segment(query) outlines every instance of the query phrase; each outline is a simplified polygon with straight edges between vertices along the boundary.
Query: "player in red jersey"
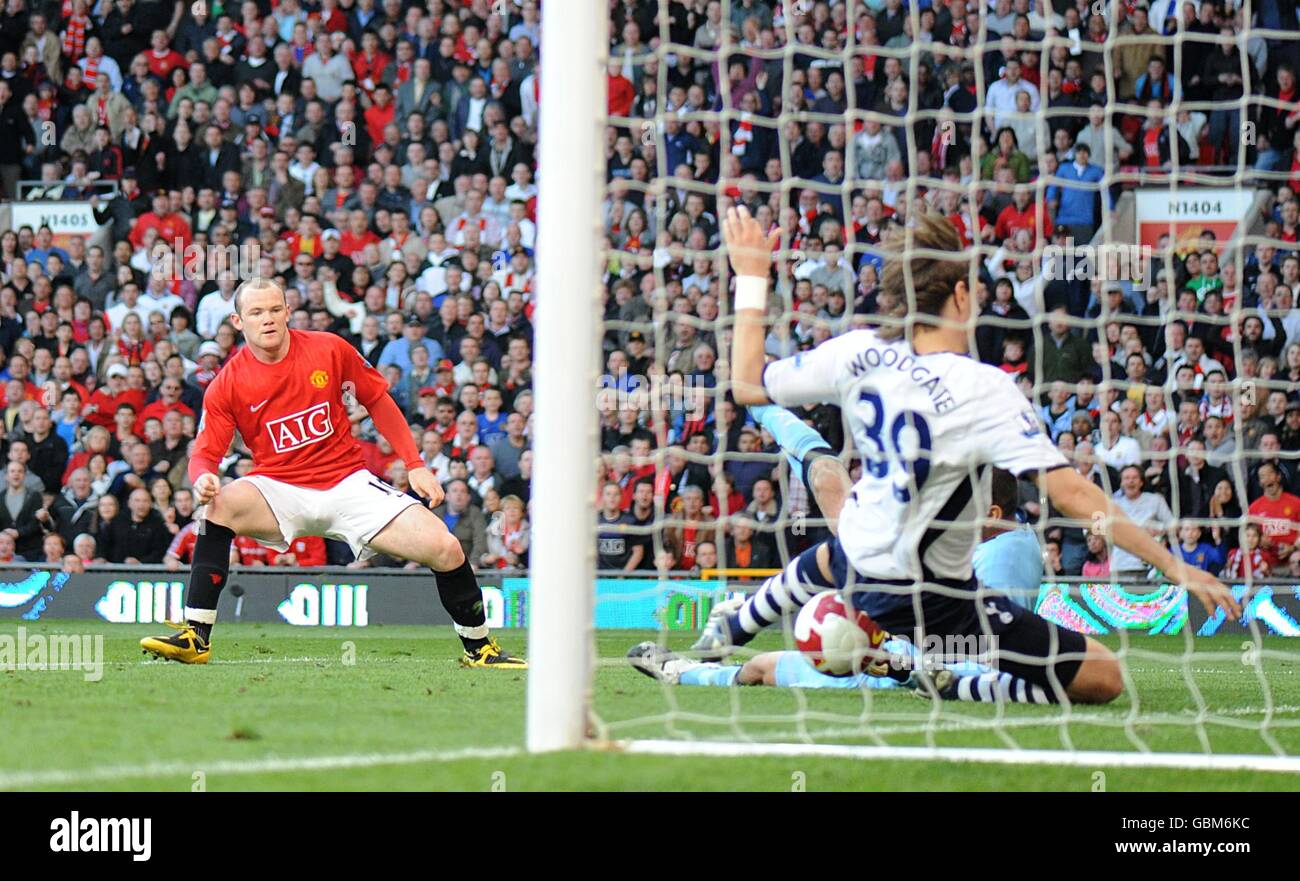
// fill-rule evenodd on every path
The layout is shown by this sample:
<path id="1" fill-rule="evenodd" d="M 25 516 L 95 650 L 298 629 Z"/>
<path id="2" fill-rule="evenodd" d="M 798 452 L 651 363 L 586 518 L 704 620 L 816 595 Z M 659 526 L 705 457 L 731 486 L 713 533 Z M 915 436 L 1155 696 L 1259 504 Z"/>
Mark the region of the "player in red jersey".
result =
<path id="1" fill-rule="evenodd" d="M 486 627 L 482 593 L 458 540 L 428 508 L 367 472 L 342 398 L 346 390 L 367 408 L 375 425 L 407 465 L 410 486 L 434 506 L 444 498 L 441 486 L 421 460 L 402 412 L 388 394 L 388 383 L 356 350 L 334 334 L 290 330 L 285 292 L 269 280 L 255 279 L 242 285 L 235 295 L 232 323 L 245 336 L 246 346 L 230 359 L 206 391 L 202 418 L 188 468 L 197 503 L 206 507 L 195 543 L 183 628 L 172 636 L 144 638 L 140 647 L 158 656 L 187 663 L 207 663 L 219 595 L 228 578 L 230 549 L 236 535 L 249 537 L 283 553 L 301 536 L 322 536 L 346 541 L 361 560 L 378 552 L 414 561 L 433 568 L 440 597 L 464 645 L 463 666 L 522 669 L 527 662 L 502 652 Z M 216 472 L 237 430 L 251 451 L 255 467 L 248 475 L 223 486 Z"/>

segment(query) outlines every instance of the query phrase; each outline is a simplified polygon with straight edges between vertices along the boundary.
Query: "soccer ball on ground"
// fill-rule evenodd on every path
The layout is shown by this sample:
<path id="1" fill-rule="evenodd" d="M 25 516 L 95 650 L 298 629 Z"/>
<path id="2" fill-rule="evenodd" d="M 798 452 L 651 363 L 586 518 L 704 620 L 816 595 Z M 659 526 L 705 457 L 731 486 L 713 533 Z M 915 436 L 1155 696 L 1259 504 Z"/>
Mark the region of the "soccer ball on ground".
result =
<path id="1" fill-rule="evenodd" d="M 818 672 L 837 677 L 849 676 L 862 671 L 872 661 L 875 650 L 879 650 L 886 638 L 885 632 L 865 613 L 846 604 L 838 592 L 826 591 L 816 595 L 800 611 L 794 623 L 794 636 L 796 647 Z"/>

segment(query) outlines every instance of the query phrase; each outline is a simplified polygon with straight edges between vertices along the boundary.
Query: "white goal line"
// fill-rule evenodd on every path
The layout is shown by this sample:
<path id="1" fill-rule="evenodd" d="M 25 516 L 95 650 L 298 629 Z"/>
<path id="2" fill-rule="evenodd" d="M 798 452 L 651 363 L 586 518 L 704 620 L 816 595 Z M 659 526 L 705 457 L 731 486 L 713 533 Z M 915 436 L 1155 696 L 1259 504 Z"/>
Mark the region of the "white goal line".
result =
<path id="1" fill-rule="evenodd" d="M 805 744 L 656 740 L 647 739 L 593 744 L 593 748 L 602 748 L 638 754 L 689 756 L 710 756 L 724 758 L 755 756 L 799 758 L 837 758 L 851 760 L 945 761 L 993 764 L 1073 766 L 1091 768 L 1114 767 L 1166 768 L 1222 771 L 1243 770 L 1300 773 L 1300 757 L 1269 755 L 1050 750 L 1046 749 L 1015 749 Z"/>
<path id="2" fill-rule="evenodd" d="M 83 786 L 91 783 L 125 779 L 152 779 L 162 777 L 187 777 L 199 771 L 210 777 L 268 773 L 340 771 L 384 766 L 447 763 L 465 760 L 514 758 L 524 753 L 518 747 L 473 747 L 454 750 L 425 750 L 406 752 L 287 757 L 268 756 L 261 758 L 156 762 L 137 765 L 112 765 L 75 769 L 0 770 L 0 790 L 19 790 L 50 786 Z"/>

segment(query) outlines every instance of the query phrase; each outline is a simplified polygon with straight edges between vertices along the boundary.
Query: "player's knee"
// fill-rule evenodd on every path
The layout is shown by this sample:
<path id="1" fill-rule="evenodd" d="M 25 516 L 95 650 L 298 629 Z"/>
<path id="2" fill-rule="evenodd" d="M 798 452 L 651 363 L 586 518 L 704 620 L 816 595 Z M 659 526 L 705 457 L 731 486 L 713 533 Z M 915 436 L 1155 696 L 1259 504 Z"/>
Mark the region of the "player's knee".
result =
<path id="1" fill-rule="evenodd" d="M 1089 646 L 1088 656 L 1068 691 L 1072 699 L 1079 702 L 1099 704 L 1111 702 L 1122 694 L 1124 686 L 1119 660 L 1108 648 L 1094 643 Z"/>
<path id="2" fill-rule="evenodd" d="M 846 470 L 841 462 L 836 458 L 830 455 L 823 455 L 815 458 L 809 465 L 809 475 L 812 481 L 814 492 L 819 495 L 828 492 L 843 492 L 851 483 Z"/>
<path id="3" fill-rule="evenodd" d="M 458 568 L 465 562 L 466 556 L 460 541 L 447 530 L 443 534 L 433 537 L 430 552 L 431 557 L 428 564 L 436 571 L 447 572 Z"/>
<path id="4" fill-rule="evenodd" d="M 1117 663 L 1113 664 L 1104 664 L 1104 669 L 1090 679 L 1082 695 L 1077 699 L 1083 702 L 1098 704 L 1108 703 L 1118 698 L 1123 691 L 1123 683 Z"/>

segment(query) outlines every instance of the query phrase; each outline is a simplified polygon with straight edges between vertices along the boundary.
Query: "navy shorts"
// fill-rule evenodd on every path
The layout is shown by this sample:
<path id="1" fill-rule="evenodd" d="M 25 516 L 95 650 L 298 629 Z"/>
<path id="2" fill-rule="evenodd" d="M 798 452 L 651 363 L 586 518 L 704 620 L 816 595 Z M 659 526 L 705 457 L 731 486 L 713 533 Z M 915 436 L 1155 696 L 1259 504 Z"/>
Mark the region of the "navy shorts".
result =
<path id="1" fill-rule="evenodd" d="M 837 537 L 828 538 L 832 576 L 837 586 L 850 587 L 855 607 L 867 613 L 881 627 L 894 634 L 907 637 L 920 647 L 927 636 L 985 637 L 997 654 L 990 660 L 994 668 L 1050 690 L 1067 688 L 1077 674 L 1086 650 L 1086 636 L 1049 621 L 1007 597 L 994 594 L 981 594 L 977 580 L 933 579 L 925 583 L 948 589 L 943 592 L 923 589 L 918 623 L 914 582 L 871 580 L 852 569 Z"/>

